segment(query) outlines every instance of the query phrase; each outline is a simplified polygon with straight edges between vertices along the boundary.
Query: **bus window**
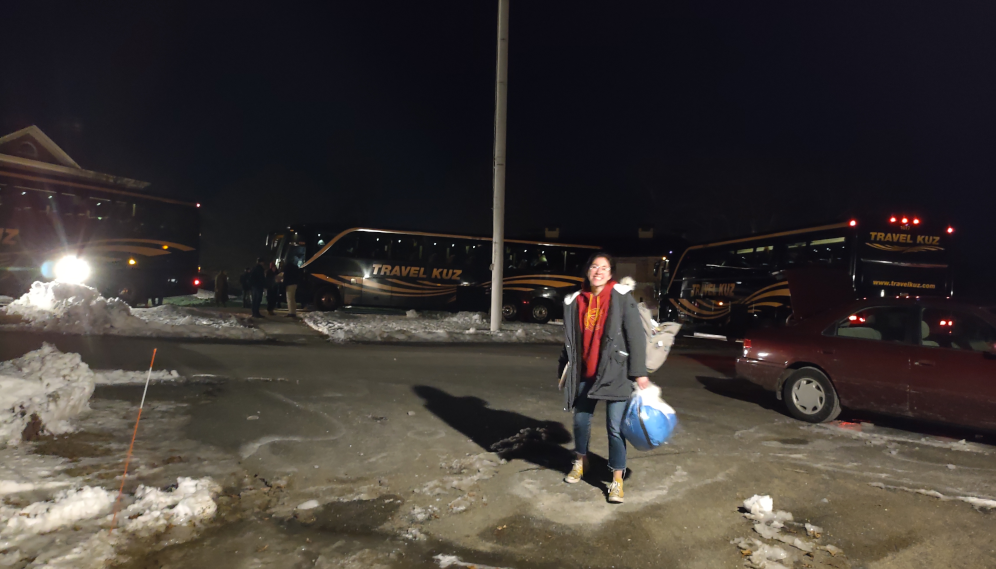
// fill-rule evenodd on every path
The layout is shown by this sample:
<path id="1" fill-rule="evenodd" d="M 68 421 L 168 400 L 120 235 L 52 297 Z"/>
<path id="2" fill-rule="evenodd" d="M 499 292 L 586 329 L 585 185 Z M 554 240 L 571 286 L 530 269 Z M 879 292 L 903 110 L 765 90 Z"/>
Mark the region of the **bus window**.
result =
<path id="1" fill-rule="evenodd" d="M 737 252 L 745 267 L 758 268 L 766 268 L 772 266 L 774 262 L 775 247 L 772 245 L 766 245 L 757 247 L 749 248 L 741 254 L 741 250 Z"/>
<path id="2" fill-rule="evenodd" d="M 456 260 L 458 242 L 451 237 L 425 236 L 423 243 L 423 258 L 426 264 L 430 266 L 437 267 L 452 266 Z"/>
<path id="3" fill-rule="evenodd" d="M 808 262 L 809 256 L 808 241 L 799 241 L 797 242 L 789 242 L 786 246 L 783 263 L 784 266 L 788 267 L 805 266 Z"/>
<path id="4" fill-rule="evenodd" d="M 390 252 L 391 240 L 390 235 L 374 233 L 363 232 L 359 234 L 358 252 L 360 258 L 379 260 L 386 260 L 390 258 Z"/>
<path id="5" fill-rule="evenodd" d="M 359 249 L 359 238 L 362 233 L 356 232 L 352 232 L 340 238 L 330 249 L 330 253 L 335 256 L 347 258 L 357 258 Z M 314 252 L 319 251 L 326 244 L 321 236 L 318 236 Z"/>
<path id="6" fill-rule="evenodd" d="M 845 237 L 836 237 L 834 238 L 821 239 L 810 242 L 810 262 L 814 264 L 833 266 L 840 266 L 846 264 L 847 254 L 847 246 Z"/>
<path id="7" fill-rule="evenodd" d="M 584 275 L 587 269 L 585 266 L 589 252 L 567 250 L 565 253 L 564 267 L 565 273 L 569 275 L 582 276 Z"/>
<path id="8" fill-rule="evenodd" d="M 842 236 L 804 241 L 789 242 L 786 247 L 782 264 L 786 268 L 810 266 L 841 266 L 845 264 L 848 257 L 846 238 Z"/>
<path id="9" fill-rule="evenodd" d="M 472 267 L 476 269 L 486 269 L 490 264 L 490 260 L 491 248 L 488 244 L 468 241 L 465 245 L 466 251 L 466 260 L 465 262 L 468 267 Z"/>
<path id="10" fill-rule="evenodd" d="M 565 269 L 565 262 L 566 250 L 558 247 L 543 247 L 544 254 L 547 260 L 547 266 L 545 270 L 559 274 L 564 273 Z"/>
<path id="11" fill-rule="evenodd" d="M 90 198 L 87 209 L 90 218 L 100 221 L 109 220 L 112 214 L 112 203 L 110 200 L 99 198 Z"/>
<path id="12" fill-rule="evenodd" d="M 421 262 L 423 246 L 421 238 L 415 236 L 405 235 L 397 235 L 391 237 L 391 260 L 398 263 L 408 263 L 413 264 Z"/>

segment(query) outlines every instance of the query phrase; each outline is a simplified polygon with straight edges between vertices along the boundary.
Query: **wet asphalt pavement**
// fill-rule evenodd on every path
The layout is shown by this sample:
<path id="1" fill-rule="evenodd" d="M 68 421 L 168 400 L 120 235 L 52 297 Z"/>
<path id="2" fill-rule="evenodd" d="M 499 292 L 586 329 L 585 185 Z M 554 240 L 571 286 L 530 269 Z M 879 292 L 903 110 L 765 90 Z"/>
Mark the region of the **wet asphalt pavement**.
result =
<path id="1" fill-rule="evenodd" d="M 799 524 L 807 522 L 824 528 L 820 538 L 807 537 L 800 525 L 789 525 L 785 532 L 842 549 L 836 556 L 818 548 L 812 556 L 785 544 L 793 558 L 782 563 L 796 567 L 996 567 L 996 517 L 991 509 L 974 507 L 962 497 L 996 498 L 996 447 L 988 434 L 844 413 L 841 422 L 813 427 L 789 418 L 771 394 L 731 377 L 737 346 L 706 342 L 683 342 L 663 369 L 652 377 L 679 415 L 680 427 L 668 445 L 644 454 L 630 449 L 625 505 L 609 505 L 605 500 L 607 446 L 601 406 L 592 427 L 593 470 L 583 483 L 571 486 L 560 481 L 570 465 L 570 422 L 556 387 L 556 346 L 333 345 L 293 322 L 274 327 L 276 340 L 263 343 L 216 342 L 0 333 L 0 359 L 11 359 L 50 340 L 64 351 L 76 351 L 95 369 L 145 369 L 153 347 L 158 347 L 157 368 L 174 369 L 196 383 L 150 387 L 152 401 L 184 401 L 182 427 L 176 434 L 230 471 L 225 475 L 205 464 L 171 465 L 195 475 L 211 471 L 225 486 L 216 523 L 194 540 L 180 545 L 137 543 L 126 567 L 435 567 L 458 562 L 494 567 L 746 567 L 748 557 L 732 540 L 759 537 L 737 507 L 754 494 L 767 494 Z M 93 404 L 138 404 L 140 387 L 97 388 Z M 297 509 L 311 499 L 318 508 Z"/>

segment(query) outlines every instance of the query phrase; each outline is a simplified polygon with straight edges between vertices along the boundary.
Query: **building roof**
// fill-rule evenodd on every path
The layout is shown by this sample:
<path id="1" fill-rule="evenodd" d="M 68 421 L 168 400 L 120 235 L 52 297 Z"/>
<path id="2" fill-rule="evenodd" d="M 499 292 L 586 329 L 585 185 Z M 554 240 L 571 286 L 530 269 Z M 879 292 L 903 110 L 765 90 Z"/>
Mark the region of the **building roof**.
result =
<path id="1" fill-rule="evenodd" d="M 82 169 L 75 161 L 36 126 L 33 125 L 4 136 L 0 137 L 0 167 L 4 166 L 20 170 L 25 170 L 47 175 L 65 176 L 135 189 L 144 189 L 150 183 Z"/>

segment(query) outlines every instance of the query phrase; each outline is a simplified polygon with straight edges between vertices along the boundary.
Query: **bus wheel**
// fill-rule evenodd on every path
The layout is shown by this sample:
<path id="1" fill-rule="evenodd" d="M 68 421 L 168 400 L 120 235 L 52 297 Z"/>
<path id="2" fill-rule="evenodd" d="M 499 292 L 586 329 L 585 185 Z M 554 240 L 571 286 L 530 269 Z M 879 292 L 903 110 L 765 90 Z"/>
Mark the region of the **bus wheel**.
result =
<path id="1" fill-rule="evenodd" d="M 330 287 L 321 289 L 316 293 L 314 301 L 317 310 L 322 311 L 333 311 L 337 309 L 341 306 L 341 299 L 337 290 Z"/>
<path id="2" fill-rule="evenodd" d="M 519 311 L 517 305 L 513 303 L 504 303 L 502 307 L 502 315 L 503 319 L 509 321 L 513 321 L 517 319 Z"/>
<path id="3" fill-rule="evenodd" d="M 543 299 L 536 299 L 531 303 L 530 312 L 530 318 L 533 323 L 544 324 L 550 320 L 551 314 L 551 310 L 549 302 Z"/>

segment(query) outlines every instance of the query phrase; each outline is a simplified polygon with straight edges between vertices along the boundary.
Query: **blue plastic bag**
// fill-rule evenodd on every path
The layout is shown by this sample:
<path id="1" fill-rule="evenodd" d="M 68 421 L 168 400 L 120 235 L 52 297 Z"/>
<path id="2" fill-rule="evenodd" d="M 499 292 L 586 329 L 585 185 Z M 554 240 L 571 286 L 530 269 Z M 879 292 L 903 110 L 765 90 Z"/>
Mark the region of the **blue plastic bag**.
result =
<path id="1" fill-rule="evenodd" d="M 622 430 L 623 435 L 628 442 L 638 450 L 645 451 L 651 450 L 663 444 L 669 439 L 677 424 L 677 418 L 674 410 L 660 398 L 660 388 L 653 384 L 649 388 L 635 391 L 628 403 L 623 417 Z"/>

